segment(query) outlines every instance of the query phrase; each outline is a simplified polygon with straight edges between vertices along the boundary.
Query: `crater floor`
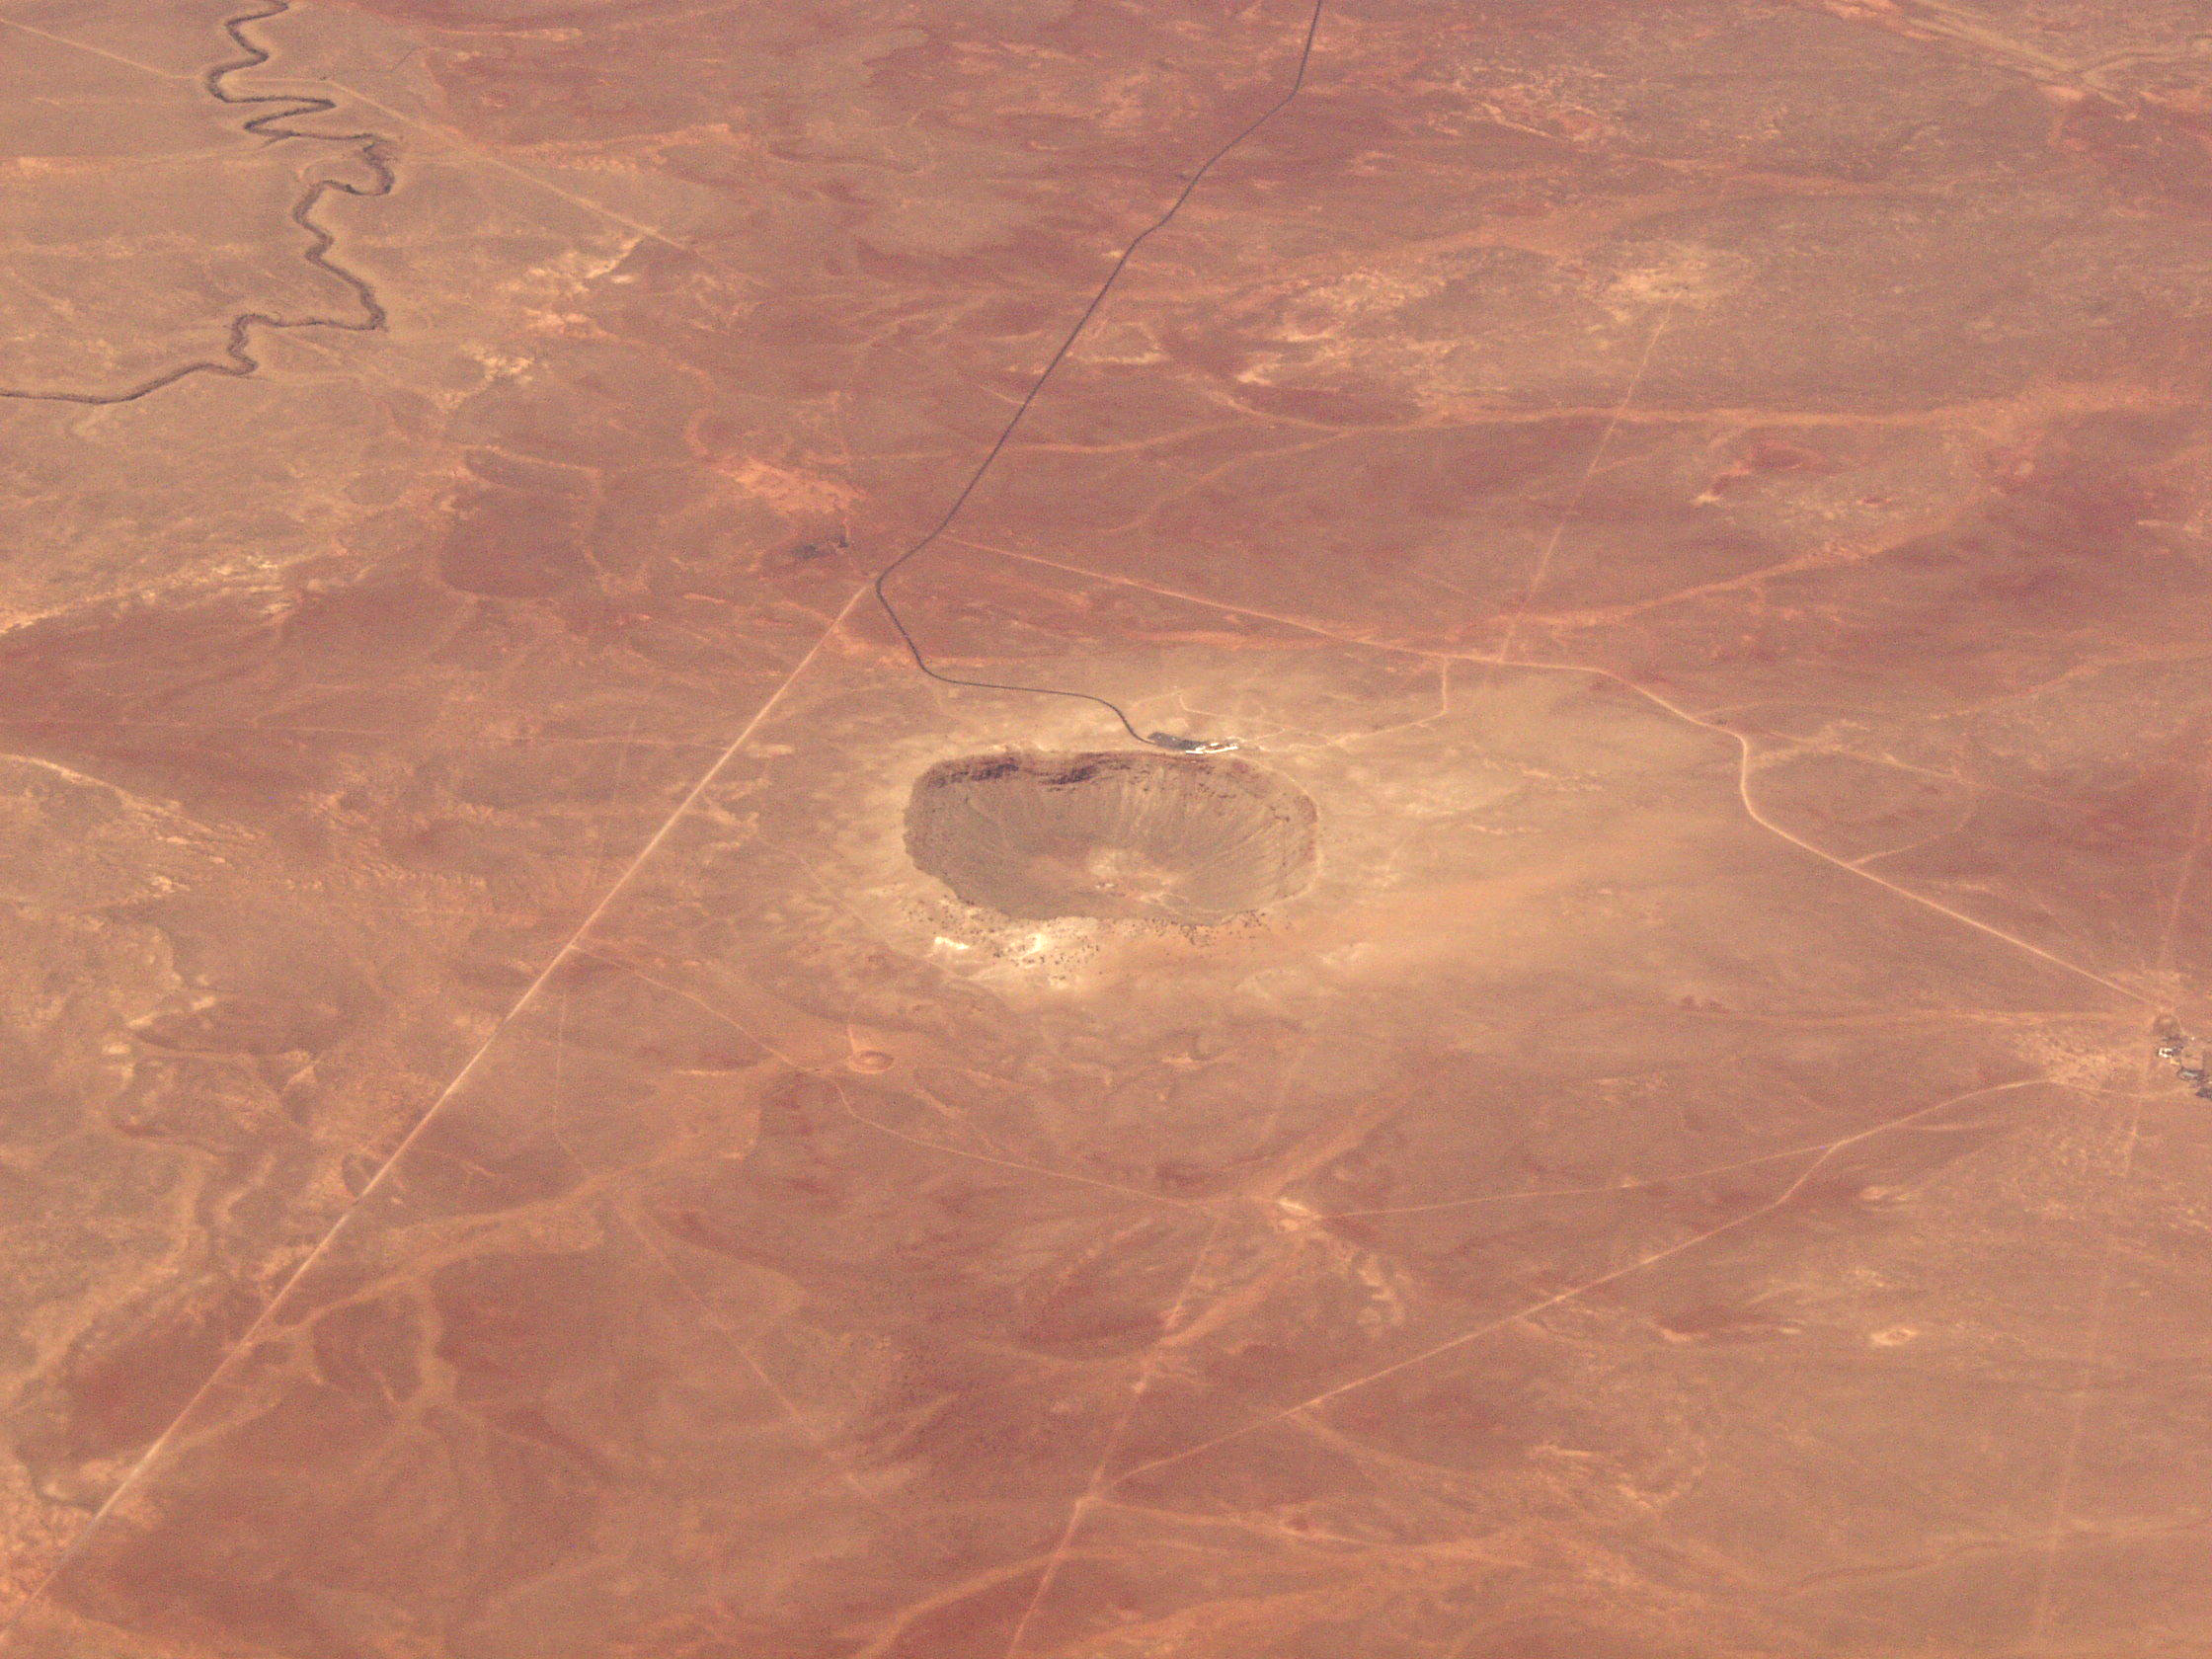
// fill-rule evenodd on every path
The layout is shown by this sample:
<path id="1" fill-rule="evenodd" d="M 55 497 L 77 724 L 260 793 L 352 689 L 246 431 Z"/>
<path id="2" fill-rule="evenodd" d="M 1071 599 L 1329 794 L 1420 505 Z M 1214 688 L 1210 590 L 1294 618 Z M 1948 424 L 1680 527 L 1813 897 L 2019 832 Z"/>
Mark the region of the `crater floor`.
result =
<path id="1" fill-rule="evenodd" d="M 2212 1654 L 2211 1089 L 2212 58 L 2203 0 L 0 0 L 0 1659 L 2164 1659 Z"/>
<path id="2" fill-rule="evenodd" d="M 1043 919 L 1083 916 L 1210 925 L 1292 899 L 1310 882 L 1317 841 L 1314 804 L 1293 784 L 1234 757 L 1173 756 L 1135 750 L 1065 754 L 1009 752 L 940 762 L 917 779 L 906 814 L 906 845 L 912 862 L 971 905 L 1014 918 Z"/>

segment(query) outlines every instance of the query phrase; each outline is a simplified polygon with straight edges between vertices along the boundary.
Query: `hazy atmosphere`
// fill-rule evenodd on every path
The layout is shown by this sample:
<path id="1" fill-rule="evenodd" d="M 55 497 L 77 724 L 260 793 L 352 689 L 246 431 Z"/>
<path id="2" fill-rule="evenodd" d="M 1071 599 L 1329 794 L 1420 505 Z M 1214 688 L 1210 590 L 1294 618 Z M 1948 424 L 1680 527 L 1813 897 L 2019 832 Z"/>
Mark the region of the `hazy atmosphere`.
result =
<path id="1" fill-rule="evenodd" d="M 0 1659 L 2207 1659 L 2212 1625 L 2212 0 L 0 0 Z"/>

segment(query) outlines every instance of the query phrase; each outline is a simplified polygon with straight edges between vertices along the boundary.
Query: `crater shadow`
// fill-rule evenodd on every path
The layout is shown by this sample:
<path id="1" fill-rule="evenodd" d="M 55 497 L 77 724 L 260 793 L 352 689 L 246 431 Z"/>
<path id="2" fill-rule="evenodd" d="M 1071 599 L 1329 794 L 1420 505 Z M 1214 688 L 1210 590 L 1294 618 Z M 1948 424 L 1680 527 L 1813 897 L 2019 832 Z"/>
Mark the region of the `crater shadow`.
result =
<path id="1" fill-rule="evenodd" d="M 934 765 L 914 783 L 906 818 L 906 847 L 914 864 L 968 902 L 1018 919 L 1144 918 L 1185 924 L 1211 924 L 1293 898 L 1309 884 L 1317 857 L 1317 814 L 1310 797 L 1285 778 L 1238 758 L 1110 751 L 1003 753 L 961 757 Z"/>

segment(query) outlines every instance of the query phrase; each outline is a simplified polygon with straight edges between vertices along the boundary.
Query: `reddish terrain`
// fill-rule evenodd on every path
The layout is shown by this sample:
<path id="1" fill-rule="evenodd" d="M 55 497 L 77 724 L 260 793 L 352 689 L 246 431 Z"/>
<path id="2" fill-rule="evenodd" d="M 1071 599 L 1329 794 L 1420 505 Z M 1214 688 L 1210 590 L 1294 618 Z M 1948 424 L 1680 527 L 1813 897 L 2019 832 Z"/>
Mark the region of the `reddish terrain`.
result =
<path id="1" fill-rule="evenodd" d="M 2212 1655 L 2212 19 L 2197 0 L 0 0 L 0 1656 L 65 1659 L 2153 1659 Z M 1239 743 L 1234 755 L 1164 756 L 1092 698 L 1145 732 Z"/>

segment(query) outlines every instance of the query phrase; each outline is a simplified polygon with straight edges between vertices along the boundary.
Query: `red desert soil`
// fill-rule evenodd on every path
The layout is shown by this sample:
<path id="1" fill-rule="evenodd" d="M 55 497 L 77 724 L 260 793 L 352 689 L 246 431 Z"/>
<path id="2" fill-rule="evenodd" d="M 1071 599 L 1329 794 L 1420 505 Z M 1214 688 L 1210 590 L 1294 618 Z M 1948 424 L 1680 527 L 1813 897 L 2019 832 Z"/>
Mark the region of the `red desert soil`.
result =
<path id="1" fill-rule="evenodd" d="M 0 10 L 0 1659 L 2171 1659 L 2212 1653 L 2212 12 L 2186 0 L 4 0 Z"/>

